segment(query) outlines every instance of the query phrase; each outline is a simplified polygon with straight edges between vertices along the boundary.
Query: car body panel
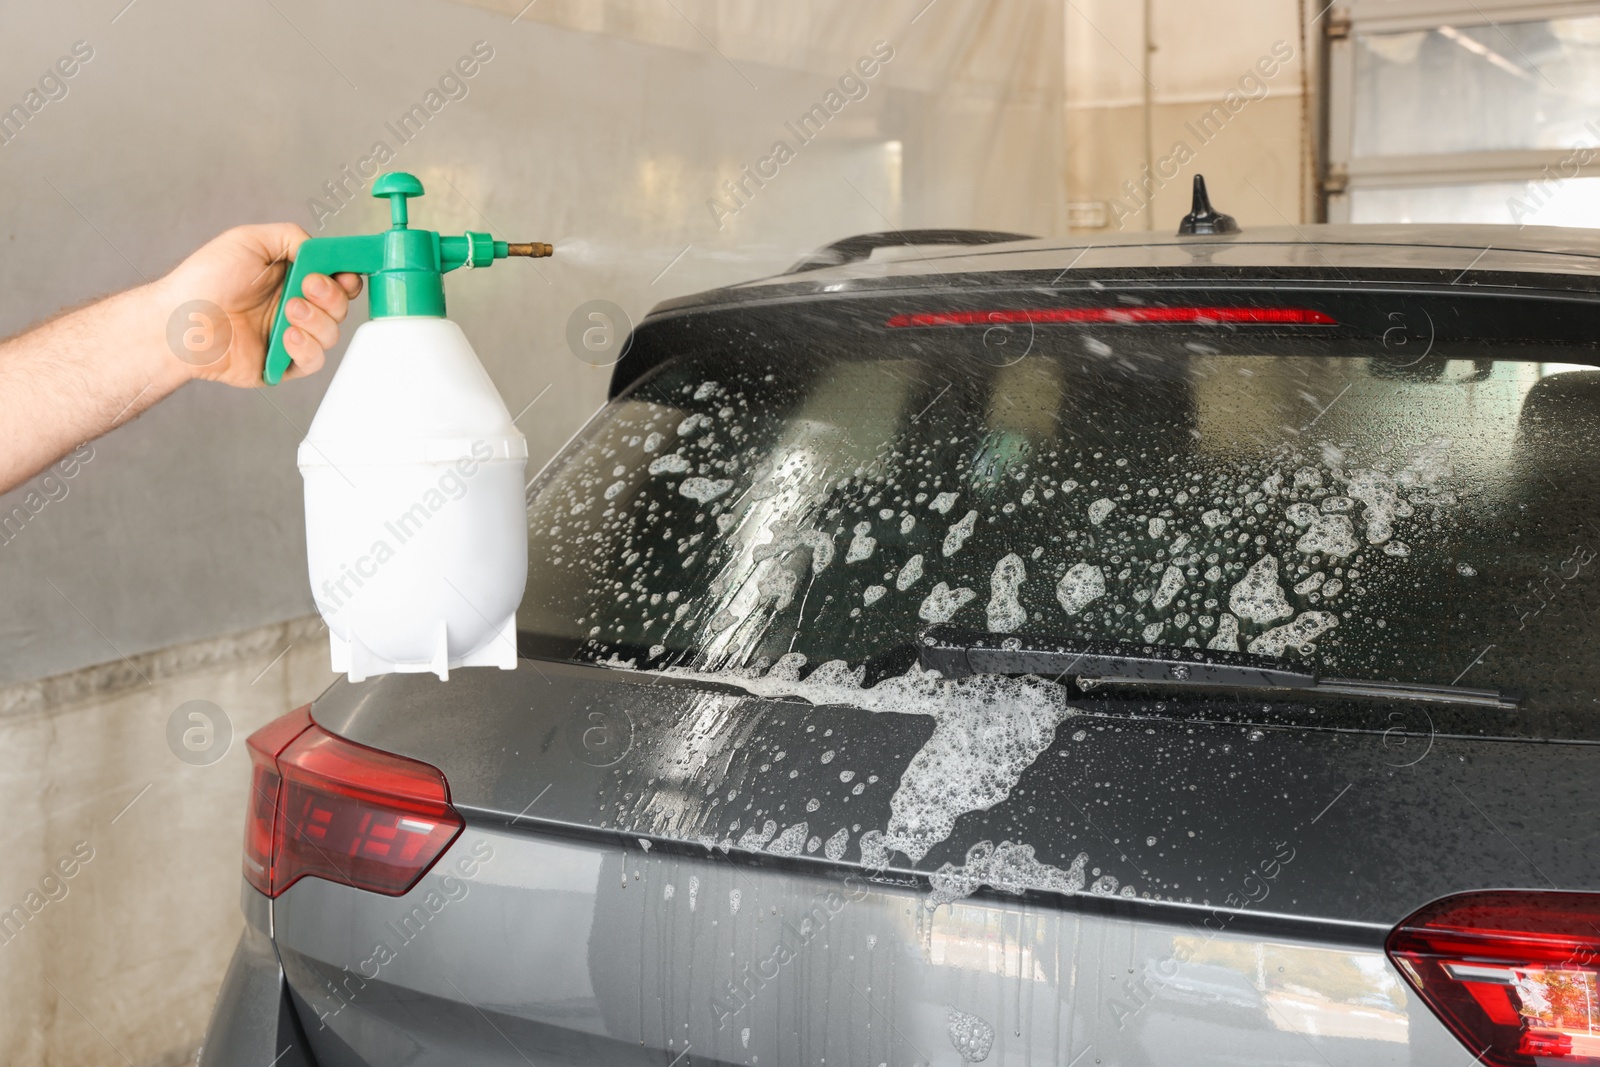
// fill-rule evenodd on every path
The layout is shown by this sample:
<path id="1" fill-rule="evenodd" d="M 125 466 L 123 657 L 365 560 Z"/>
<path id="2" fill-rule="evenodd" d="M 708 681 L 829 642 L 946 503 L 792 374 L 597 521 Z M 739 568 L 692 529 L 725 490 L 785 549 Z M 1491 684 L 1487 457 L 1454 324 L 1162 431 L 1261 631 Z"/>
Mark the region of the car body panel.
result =
<path id="1" fill-rule="evenodd" d="M 1600 891 L 1600 798 L 1572 794 L 1569 783 L 1600 778 L 1600 746 L 1536 744 L 1440 735 L 1429 730 L 1429 713 L 1401 706 L 1375 716 L 1379 727 L 1362 732 L 1218 721 L 1194 712 L 1166 715 L 1135 705 L 1116 714 L 1083 713 L 1068 719 L 1003 802 L 958 818 L 953 833 L 913 869 L 891 864 L 886 873 L 919 880 L 946 862 L 959 864 L 978 841 L 1027 841 L 1041 861 L 1065 868 L 1079 852 L 1137 894 L 1119 906 L 1197 914 L 1257 890 L 1235 881 L 1287 847 L 1293 851 L 1269 897 L 1251 907 L 1325 925 L 1365 928 L 1369 943 L 1417 908 L 1448 892 L 1514 886 Z M 404 676 L 335 686 L 312 706 L 314 720 L 340 736 L 428 762 L 445 772 L 456 808 L 474 820 L 703 852 L 706 842 L 804 870 L 861 871 L 860 836 L 888 825 L 895 786 L 935 728 L 928 717 L 764 700 L 733 689 L 591 666 L 524 661 L 516 672 L 466 671 L 447 684 Z M 768 851 L 785 829 L 804 821 L 820 839 L 850 828 L 848 849 L 837 861 L 815 851 L 786 856 Z M 770 818 L 778 825 L 754 848 L 739 843 L 745 829 Z M 837 780 L 843 769 L 871 783 L 858 795 Z M 1571 815 L 1553 824 L 1539 817 L 1552 809 Z M 1057 805 L 1052 818 L 1037 817 L 1043 800 Z M 781 768 L 805 768 L 792 779 Z"/>
<path id="2" fill-rule="evenodd" d="M 197 1059 L 197 1067 L 231 1067 L 238 1064 L 258 1063 L 281 1067 L 315 1067 L 297 1012 L 293 1007 L 284 973 L 271 937 L 271 901 L 241 879 L 241 907 L 247 923 L 223 981 L 206 1038 Z"/>
<path id="3" fill-rule="evenodd" d="M 806 873 L 751 869 L 718 854 L 677 855 L 515 831 L 470 829 L 405 898 L 379 898 L 316 879 L 303 880 L 276 901 L 284 959 L 319 1065 L 330 1067 L 376 1064 L 725 1064 L 844 1063 L 1193 1065 L 1259 1062 L 1286 1064 L 1470 1064 L 1473 1059 L 1416 1000 L 1376 947 L 1248 935 L 1196 925 L 1141 922 L 1015 899 L 963 901 L 930 912 L 919 890 Z M 455 856 L 488 855 L 471 880 L 449 874 Z M 379 944 L 392 950 L 384 964 L 372 963 Z"/>

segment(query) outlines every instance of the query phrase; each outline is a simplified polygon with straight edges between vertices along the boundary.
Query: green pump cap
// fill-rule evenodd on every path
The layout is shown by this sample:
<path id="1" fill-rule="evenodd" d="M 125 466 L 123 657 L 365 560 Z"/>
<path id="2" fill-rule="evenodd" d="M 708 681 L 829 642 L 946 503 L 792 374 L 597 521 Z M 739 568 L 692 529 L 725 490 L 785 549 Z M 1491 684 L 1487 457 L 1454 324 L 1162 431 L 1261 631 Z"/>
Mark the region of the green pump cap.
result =
<path id="1" fill-rule="evenodd" d="M 408 198 L 425 195 L 422 183 L 410 173 L 394 172 L 381 175 L 372 186 L 372 196 L 389 199 L 392 228 L 385 233 L 350 237 L 312 238 L 300 244 L 274 318 L 262 379 L 269 385 L 279 384 L 291 361 L 283 345 L 283 335 L 288 326 L 287 303 L 301 293 L 306 273 L 356 273 L 368 276 L 370 317 L 421 316 L 444 317 L 445 307 L 442 275 L 459 267 L 486 267 L 507 256 L 546 257 L 554 251 L 548 243 L 517 243 L 494 240 L 489 233 L 467 231 L 463 236 L 442 236 L 434 231 L 408 228 Z"/>

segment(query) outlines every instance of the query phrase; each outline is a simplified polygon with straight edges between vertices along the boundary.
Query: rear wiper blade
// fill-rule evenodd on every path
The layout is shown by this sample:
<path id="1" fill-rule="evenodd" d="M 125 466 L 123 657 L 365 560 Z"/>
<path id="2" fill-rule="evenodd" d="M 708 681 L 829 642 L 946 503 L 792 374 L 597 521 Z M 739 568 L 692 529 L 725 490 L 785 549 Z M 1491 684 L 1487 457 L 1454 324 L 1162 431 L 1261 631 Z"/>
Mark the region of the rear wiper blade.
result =
<path id="1" fill-rule="evenodd" d="M 977 674 L 1034 675 L 1057 681 L 1066 678 L 1094 684 L 1131 684 L 1143 686 L 1313 691 L 1317 693 L 1487 706 L 1508 709 L 1517 707 L 1516 698 L 1501 691 L 1414 683 L 1395 683 L 1320 677 L 1315 671 L 1286 667 L 1270 657 L 1216 650 L 1139 645 L 1116 642 L 1042 642 L 1037 639 L 935 626 L 919 635 L 918 654 L 921 666 L 951 678 Z"/>

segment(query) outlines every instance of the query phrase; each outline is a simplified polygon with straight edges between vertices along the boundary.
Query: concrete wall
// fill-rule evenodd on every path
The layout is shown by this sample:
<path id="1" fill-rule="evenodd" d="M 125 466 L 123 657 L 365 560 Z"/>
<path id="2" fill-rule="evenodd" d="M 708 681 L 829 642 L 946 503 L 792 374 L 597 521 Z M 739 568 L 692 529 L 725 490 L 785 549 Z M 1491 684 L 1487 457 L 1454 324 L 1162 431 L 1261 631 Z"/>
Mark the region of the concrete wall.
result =
<path id="1" fill-rule="evenodd" d="M 1301 79 L 1309 74 L 1301 33 L 1300 0 L 1215 0 L 1202 4 L 1181 0 L 1074 0 L 1066 16 L 1068 198 L 1075 204 L 1103 206 L 1106 231 L 1174 230 L 1189 208 L 1193 174 L 1204 173 L 1216 208 L 1233 215 L 1243 227 L 1298 224 L 1315 218 L 1311 199 L 1310 112 Z"/>
<path id="2" fill-rule="evenodd" d="M 244 811 L 250 770 L 243 737 L 287 709 L 309 700 L 329 684 L 324 633 L 314 620 L 301 620 L 0 690 L 0 811 L 7 813 L 0 835 L 0 1063 L 41 1067 L 153 1067 L 191 1062 L 242 923 L 238 908 Z M 179 740 L 176 750 L 167 740 L 176 712 Z M 211 722 L 211 732 L 188 716 L 197 710 Z M 181 731 L 199 728 L 186 749 Z"/>

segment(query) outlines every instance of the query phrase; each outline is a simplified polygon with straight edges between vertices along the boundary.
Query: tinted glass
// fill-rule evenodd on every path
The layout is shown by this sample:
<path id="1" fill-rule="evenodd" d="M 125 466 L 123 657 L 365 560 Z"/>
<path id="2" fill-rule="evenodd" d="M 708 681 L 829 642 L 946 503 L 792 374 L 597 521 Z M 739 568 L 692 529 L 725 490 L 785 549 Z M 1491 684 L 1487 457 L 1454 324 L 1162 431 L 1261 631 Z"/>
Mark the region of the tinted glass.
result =
<path id="1" fill-rule="evenodd" d="M 852 668 L 890 660 L 932 622 L 1003 633 L 1254 652 L 1346 677 L 1522 690 L 1531 703 L 1590 704 L 1596 700 L 1596 503 L 1600 485 L 1600 370 L 1550 362 L 1536 346 L 1504 346 L 1501 356 L 1453 359 L 1439 349 L 1416 361 L 1298 351 L 1293 337 L 1263 341 L 1141 328 L 1090 330 L 1040 329 L 1020 359 L 964 330 L 920 331 L 816 350 L 805 360 L 774 356 L 756 341 L 718 344 L 667 363 L 610 405 L 537 482 L 531 502 L 531 582 L 518 623 L 535 641 L 579 658 L 722 671 L 842 660 Z"/>

